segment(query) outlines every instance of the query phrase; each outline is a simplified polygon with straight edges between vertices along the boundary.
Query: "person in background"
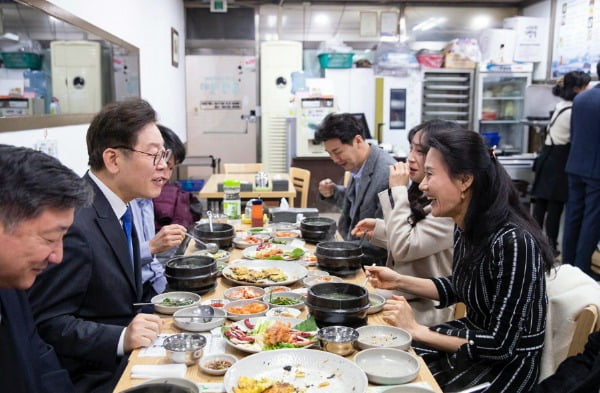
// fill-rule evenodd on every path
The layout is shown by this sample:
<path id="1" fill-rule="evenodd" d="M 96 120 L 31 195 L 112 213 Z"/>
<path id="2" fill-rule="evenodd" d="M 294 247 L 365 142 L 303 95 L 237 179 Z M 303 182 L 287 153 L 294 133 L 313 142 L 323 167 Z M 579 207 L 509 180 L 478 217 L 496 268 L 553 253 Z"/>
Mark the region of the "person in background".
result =
<path id="1" fill-rule="evenodd" d="M 62 259 L 62 238 L 72 222 L 75 209 L 91 203 L 93 190 L 83 180 L 53 157 L 27 148 L 4 145 L 0 145 L 0 184 L 2 188 L 0 196 L 0 292 L 0 385 L 3 391 L 14 393 L 43 392 L 73 392 L 74 388 L 67 372 L 61 366 L 53 348 L 42 340 L 37 332 L 25 290 L 30 288 L 37 276 L 50 264 L 59 264 Z"/>
<path id="2" fill-rule="evenodd" d="M 156 254 L 162 253 L 179 245 L 185 238 L 186 228 L 177 224 L 165 225 L 156 234 L 154 220 L 154 205 L 151 199 L 138 198 L 130 203 L 136 231 L 140 240 L 140 256 L 142 268 L 141 273 L 142 277 L 143 293 L 142 302 L 149 302 L 152 297 L 165 291 L 167 283 L 162 263 L 156 258 Z M 164 141 L 165 147 L 173 152 L 167 163 L 166 179 L 170 179 L 173 169 L 185 159 L 185 147 L 177 135 L 170 129 L 162 125 L 158 126 Z"/>
<path id="3" fill-rule="evenodd" d="M 485 392 L 530 392 L 537 381 L 544 340 L 547 300 L 544 273 L 552 268 L 553 256 L 544 234 L 520 203 L 518 193 L 506 171 L 481 136 L 474 131 L 456 130 L 428 137 L 426 143 L 430 146 L 425 163 L 425 177 L 419 187 L 431 201 L 432 214 L 437 217 L 451 217 L 456 224 L 454 243 L 453 267 L 452 276 L 427 279 L 403 275 L 383 267 L 366 267 L 371 283 L 376 288 L 397 289 L 419 296 L 439 300 L 441 308 L 460 302 L 465 303 L 467 311 L 466 317 L 429 328 L 416 322 L 410 306 L 404 297 L 396 296 L 383 307 L 383 319 L 390 324 L 406 329 L 412 336 L 415 349 L 424 359 L 443 391 L 455 391 L 486 382 L 492 383 Z"/>
<path id="4" fill-rule="evenodd" d="M 139 242 L 128 204 L 135 198 L 153 198 L 159 195 L 162 187 L 167 181 L 167 164 L 172 152 L 165 149 L 162 136 L 156 125 L 156 112 L 145 100 L 132 99 L 106 105 L 93 119 L 86 136 L 90 169 L 83 179 L 93 188 L 95 195 L 92 205 L 76 211 L 73 224 L 64 237 L 64 262 L 44 270 L 30 290 L 29 297 L 41 337 L 55 348 L 62 365 L 68 370 L 78 392 L 112 392 L 127 362 L 127 356 L 132 349 L 150 346 L 161 331 L 162 321 L 159 316 L 147 314 L 137 314 L 133 304 L 142 301 L 141 267 L 139 256 Z"/>
<path id="5" fill-rule="evenodd" d="M 536 386 L 535 393 L 594 393 L 599 391 L 600 385 L 600 332 L 594 332 L 588 336 L 588 340 L 583 353 L 567 358 L 560 364 L 555 373 L 542 381 Z"/>
<path id="6" fill-rule="evenodd" d="M 338 231 L 344 240 L 353 240 L 357 241 L 357 237 L 351 234 L 353 227 L 362 219 L 371 217 L 378 218 L 383 218 L 382 208 L 376 194 L 388 189 L 389 167 L 396 162 L 391 156 L 379 148 L 370 146 L 364 139 L 365 132 L 359 122 L 351 114 L 344 113 L 340 114 L 329 114 L 322 122 L 315 134 L 315 143 L 323 142 L 325 149 L 335 163 L 351 173 L 352 177 L 347 187 L 335 184 L 330 178 L 321 180 L 319 184 L 319 193 L 323 199 L 338 206 L 341 210 L 341 214 L 338 224 Z M 364 259 L 370 264 L 374 262 L 381 265 L 385 263 L 387 251 L 366 241 L 363 246 Z"/>
<path id="7" fill-rule="evenodd" d="M 600 280 L 600 276 L 591 272 L 591 258 L 596 246 L 600 239 L 600 95 L 600 83 L 596 86 L 577 95 L 573 102 L 571 121 L 571 147 L 565 170 L 568 175 L 568 198 L 566 206 L 562 248 L 562 262 L 571 264 L 579 268 L 596 280 Z M 597 72 L 600 79 L 600 63 L 597 63 Z"/>
<path id="8" fill-rule="evenodd" d="M 572 71 L 560 78 L 552 90 L 553 94 L 563 99 L 556 106 L 548 127 L 548 131 L 542 151 L 536 161 L 535 170 L 536 174 L 531 193 L 534 200 L 533 216 L 541 228 L 545 228 L 545 232 L 554 251 L 555 255 L 558 255 L 558 237 L 560 222 L 564 204 L 567 200 L 568 181 L 565 169 L 570 147 L 570 135 L 572 102 L 576 95 L 586 89 L 591 79 L 589 75 L 581 71 Z"/>
<path id="9" fill-rule="evenodd" d="M 438 218 L 431 215 L 431 203 L 418 187 L 425 174 L 424 163 L 428 148 L 424 143 L 428 135 L 435 135 L 440 132 L 451 132 L 462 127 L 453 122 L 441 120 L 430 120 L 419 125 L 410 130 L 408 136 L 410 148 L 406 163 L 399 162 L 390 167 L 389 189 L 379 193 L 378 197 L 383 210 L 383 219 L 366 218 L 360 221 L 352 230 L 352 234 L 361 237 L 364 233 L 373 244 L 388 248 L 387 267 L 401 274 L 425 278 L 451 275 L 454 223 L 451 218 Z M 419 323 L 429 326 L 444 322 L 452 318 L 453 307 L 438 309 L 434 300 L 416 297 L 407 293 L 403 294 L 408 300 Z M 393 208 L 389 200 L 388 191 L 390 191 L 394 202 Z"/>

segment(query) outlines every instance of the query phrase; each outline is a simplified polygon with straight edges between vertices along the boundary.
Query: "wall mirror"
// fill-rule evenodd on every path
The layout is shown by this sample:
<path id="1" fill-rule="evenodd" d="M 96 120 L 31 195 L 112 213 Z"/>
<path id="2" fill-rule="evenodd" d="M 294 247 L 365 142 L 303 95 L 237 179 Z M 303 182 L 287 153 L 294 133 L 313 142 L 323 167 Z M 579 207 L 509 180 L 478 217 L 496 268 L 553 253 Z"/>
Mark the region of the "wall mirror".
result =
<path id="1" fill-rule="evenodd" d="M 139 52 L 138 48 L 64 10 L 45 0 L 0 0 L 0 92 L 0 131 L 13 131 L 89 123 L 97 111 L 106 103 L 140 95 Z"/>

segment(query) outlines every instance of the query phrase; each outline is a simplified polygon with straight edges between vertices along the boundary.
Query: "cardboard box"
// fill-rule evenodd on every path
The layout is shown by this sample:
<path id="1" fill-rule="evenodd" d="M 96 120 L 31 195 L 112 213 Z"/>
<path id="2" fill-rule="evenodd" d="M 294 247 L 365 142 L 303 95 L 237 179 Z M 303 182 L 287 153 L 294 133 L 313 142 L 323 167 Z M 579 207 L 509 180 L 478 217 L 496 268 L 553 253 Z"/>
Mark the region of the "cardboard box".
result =
<path id="1" fill-rule="evenodd" d="M 470 69 L 475 69 L 476 63 L 465 57 L 455 53 L 445 53 L 444 58 L 444 68 Z"/>

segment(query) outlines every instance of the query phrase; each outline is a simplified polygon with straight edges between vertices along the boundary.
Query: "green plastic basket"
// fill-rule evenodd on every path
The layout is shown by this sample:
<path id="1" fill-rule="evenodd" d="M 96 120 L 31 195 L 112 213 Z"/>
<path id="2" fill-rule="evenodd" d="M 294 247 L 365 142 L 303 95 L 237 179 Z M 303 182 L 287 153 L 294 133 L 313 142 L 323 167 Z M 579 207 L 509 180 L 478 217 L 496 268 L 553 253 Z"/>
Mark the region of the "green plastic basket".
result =
<path id="1" fill-rule="evenodd" d="M 42 59 L 41 55 L 35 53 L 27 52 L 1 52 L 0 55 L 4 64 L 4 68 L 29 69 L 33 70 L 37 70 L 41 69 Z"/>
<path id="2" fill-rule="evenodd" d="M 352 68 L 353 53 L 323 53 L 318 55 L 319 60 L 321 68 Z"/>

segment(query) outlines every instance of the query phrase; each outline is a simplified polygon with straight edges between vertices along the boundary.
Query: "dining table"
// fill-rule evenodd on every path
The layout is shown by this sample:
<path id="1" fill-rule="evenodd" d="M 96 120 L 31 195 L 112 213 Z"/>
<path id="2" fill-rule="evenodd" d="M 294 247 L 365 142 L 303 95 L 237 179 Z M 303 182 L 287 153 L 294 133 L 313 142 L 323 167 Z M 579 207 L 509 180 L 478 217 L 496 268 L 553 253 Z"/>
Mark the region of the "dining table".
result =
<path id="1" fill-rule="evenodd" d="M 282 198 L 287 199 L 288 205 L 293 207 L 293 201 L 297 193 L 288 173 L 278 173 L 268 174 L 270 185 L 265 188 L 257 188 L 254 186 L 256 173 L 242 173 L 238 174 L 215 174 L 211 175 L 197 195 L 198 199 L 206 199 L 208 204 L 208 208 L 213 211 L 221 211 L 220 206 L 225 192 L 219 190 L 219 184 L 222 184 L 224 180 L 232 179 L 237 180 L 248 185 L 248 190 L 242 189 L 240 192 L 240 198 L 242 201 L 259 198 L 263 199 L 268 205 L 278 205 Z M 278 180 L 287 181 L 287 188 L 284 190 L 273 190 L 273 180 Z"/>
<path id="2" fill-rule="evenodd" d="M 159 365 L 173 363 L 167 356 L 143 356 L 144 349 L 135 349 L 130 355 L 127 365 L 113 393 L 117 393 L 144 382 L 144 379 L 138 379 L 132 378 L 132 368 L 137 365 Z M 224 376 L 215 376 L 204 374 L 196 363 L 195 365 L 187 367 L 185 378 L 196 383 L 206 383 L 210 385 L 223 382 Z M 424 382 L 435 392 L 442 393 L 442 391 L 422 358 L 417 356 L 420 366 L 418 374 L 412 383 Z M 216 287 L 208 292 L 201 295 L 203 301 L 211 299 L 223 299 L 225 290 L 238 285 L 223 277 L 218 277 Z M 172 334 L 186 332 L 175 326 L 171 315 L 161 315 L 163 322 L 161 334 Z M 344 277 L 344 281 L 360 285 L 365 285 L 366 277 L 362 270 L 358 269 L 354 276 Z M 383 319 L 382 312 L 368 315 L 368 325 L 388 325 Z M 252 355 L 227 345 L 224 350 L 240 359 Z M 244 258 L 241 249 L 234 248 L 229 250 L 230 254 L 229 264 Z M 250 226 L 235 221 L 236 235 L 242 236 Z M 188 255 L 198 251 L 195 241 L 190 241 L 184 253 Z M 303 246 L 307 252 L 314 254 L 316 246 L 307 242 Z M 301 281 L 288 285 L 294 290 L 303 286 Z M 306 318 L 308 313 L 305 306 L 300 318 Z M 369 384 L 369 393 L 376 391 L 373 384 Z M 366 287 L 371 293 L 376 291 L 368 283 Z M 352 361 L 357 352 L 346 357 Z M 319 269 L 309 264 L 307 270 Z M 410 347 L 409 352 L 416 354 Z M 232 322 L 227 320 L 225 326 Z M 286 263 L 297 263 L 292 260 Z M 323 393 L 327 393 L 327 389 L 323 389 Z"/>

